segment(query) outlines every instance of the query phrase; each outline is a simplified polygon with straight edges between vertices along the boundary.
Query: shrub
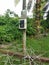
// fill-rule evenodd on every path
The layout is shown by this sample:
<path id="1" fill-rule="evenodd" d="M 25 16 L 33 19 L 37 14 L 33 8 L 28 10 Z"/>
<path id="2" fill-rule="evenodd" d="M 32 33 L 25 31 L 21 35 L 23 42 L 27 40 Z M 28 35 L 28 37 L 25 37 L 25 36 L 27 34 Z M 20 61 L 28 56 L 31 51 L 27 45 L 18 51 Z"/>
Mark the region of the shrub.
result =
<path id="1" fill-rule="evenodd" d="M 35 35 L 36 34 L 36 30 L 34 25 L 35 23 L 33 19 L 31 18 L 27 18 L 27 25 L 28 23 L 27 28 L 27 35 Z"/>

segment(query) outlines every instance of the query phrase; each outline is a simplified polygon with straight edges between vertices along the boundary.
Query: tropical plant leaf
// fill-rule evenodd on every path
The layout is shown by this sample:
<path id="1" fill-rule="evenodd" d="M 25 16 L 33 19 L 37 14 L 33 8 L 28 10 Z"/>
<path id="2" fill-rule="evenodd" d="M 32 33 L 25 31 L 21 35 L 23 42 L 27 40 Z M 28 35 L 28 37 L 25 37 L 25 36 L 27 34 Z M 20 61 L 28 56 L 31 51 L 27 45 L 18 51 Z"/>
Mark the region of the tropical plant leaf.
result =
<path id="1" fill-rule="evenodd" d="M 34 0 L 29 0 L 28 4 L 27 5 L 27 10 L 29 11 L 30 10 L 32 6 L 32 1 Z"/>

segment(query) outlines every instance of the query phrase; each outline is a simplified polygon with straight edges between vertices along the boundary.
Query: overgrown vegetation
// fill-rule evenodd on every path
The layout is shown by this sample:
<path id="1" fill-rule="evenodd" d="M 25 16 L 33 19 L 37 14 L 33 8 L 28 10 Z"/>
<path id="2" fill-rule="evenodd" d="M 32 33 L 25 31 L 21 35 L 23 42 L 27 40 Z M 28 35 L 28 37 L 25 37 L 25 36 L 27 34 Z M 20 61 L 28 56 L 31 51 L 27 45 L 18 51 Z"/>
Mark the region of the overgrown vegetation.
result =
<path id="1" fill-rule="evenodd" d="M 1 43 L 4 44 L 6 42 L 6 43 L 9 42 L 9 44 L 11 44 L 11 46 L 9 48 L 6 48 L 12 51 L 16 52 L 17 51 L 17 52 L 22 52 L 22 46 L 23 44 L 22 44 L 22 31 L 21 30 L 19 30 L 19 17 L 14 13 L 9 10 L 7 10 L 6 14 L 2 16 L 0 16 L 0 45 Z M 49 57 L 49 32 L 48 32 L 48 36 L 47 37 L 44 37 L 43 36 L 40 38 L 41 39 L 33 38 L 33 36 L 35 36 L 37 32 L 35 27 L 35 20 L 33 18 L 27 18 L 27 51 L 29 53 L 29 55 L 32 55 L 33 54 L 33 55 L 36 54 L 37 55 L 43 54 L 42 56 Z M 5 55 L 3 54 L 3 57 L 2 54 L 0 53 L 0 59 L 2 60 L 0 61 L 0 65 L 2 64 L 3 65 L 6 64 L 7 65 L 15 64 L 15 65 L 18 64 L 18 65 L 21 65 L 21 63 L 24 63 L 23 61 L 20 60 L 21 60 L 14 57 L 13 56 Z M 49 13 L 48 12 L 47 19 L 46 20 L 43 20 L 43 19 L 41 20 L 41 33 L 44 33 L 44 31 L 47 32 L 46 30 L 48 29 L 49 30 Z M 47 63 L 44 63 L 45 65 L 49 65 Z M 29 63 L 27 62 L 28 64 L 25 64 L 25 65 L 29 65 Z M 11 15 L 12 14 L 12 16 Z M 4 50 L 6 50 L 4 49 Z M 32 50 L 30 51 L 30 50 Z M 6 60 L 4 61 L 4 60 Z M 14 16 L 13 15 L 14 15 Z M 22 65 L 23 65 L 23 64 Z M 38 65 L 39 65 L 39 64 Z"/>
<path id="2" fill-rule="evenodd" d="M 9 42 L 16 39 L 16 38 L 20 38 L 21 37 L 21 33 L 19 29 L 18 28 L 19 22 L 19 18 L 17 17 L 10 17 L 9 12 L 7 12 L 4 16 L 0 16 L 0 41 L 5 41 Z"/>
<path id="3" fill-rule="evenodd" d="M 0 42 L 1 40 L 0 44 L 2 41 L 10 42 L 14 40 L 18 39 L 22 37 L 22 32 L 23 31 L 19 30 L 19 18 L 16 14 L 14 15 L 14 13 L 9 10 L 6 10 L 8 11 L 4 14 L 6 15 L 0 16 Z M 35 26 L 35 20 L 31 18 L 27 18 L 27 35 L 30 36 L 35 36 L 37 32 Z M 42 20 L 41 23 L 41 33 L 44 33 L 42 32 L 46 30 L 49 29 L 49 14 L 48 12 L 47 19 L 46 20 Z M 12 13 L 14 16 L 14 17 L 11 16 Z"/>

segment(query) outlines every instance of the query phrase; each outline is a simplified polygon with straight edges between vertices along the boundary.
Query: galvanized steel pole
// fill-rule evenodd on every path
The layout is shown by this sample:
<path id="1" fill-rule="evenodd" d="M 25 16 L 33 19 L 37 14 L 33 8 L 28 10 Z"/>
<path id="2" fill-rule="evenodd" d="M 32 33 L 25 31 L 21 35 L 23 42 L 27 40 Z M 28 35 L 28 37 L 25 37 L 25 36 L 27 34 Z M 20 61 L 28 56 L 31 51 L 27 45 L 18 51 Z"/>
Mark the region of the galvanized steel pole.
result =
<path id="1" fill-rule="evenodd" d="M 21 17 L 22 19 L 26 19 L 27 15 L 26 8 L 26 0 L 23 0 L 23 7 L 22 5 L 23 9 L 22 7 Z M 23 43 L 23 52 L 25 56 L 26 53 L 26 29 L 23 29 L 23 41 L 22 39 Z"/>

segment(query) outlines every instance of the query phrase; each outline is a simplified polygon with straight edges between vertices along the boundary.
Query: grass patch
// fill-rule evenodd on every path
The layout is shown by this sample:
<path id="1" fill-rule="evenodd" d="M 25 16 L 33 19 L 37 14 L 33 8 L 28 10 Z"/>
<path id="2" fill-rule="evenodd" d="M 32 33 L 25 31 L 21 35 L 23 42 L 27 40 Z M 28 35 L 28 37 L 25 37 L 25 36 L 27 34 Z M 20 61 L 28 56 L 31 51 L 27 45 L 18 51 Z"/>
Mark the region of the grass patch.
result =
<path id="1" fill-rule="evenodd" d="M 41 56 L 49 57 L 49 34 L 47 37 L 43 37 L 39 39 L 36 39 L 32 37 L 27 37 L 26 46 L 27 46 L 27 50 L 30 55 L 36 54 L 37 55 L 44 54 Z M 8 56 L 2 56 L 4 55 L 0 54 L 0 65 L 4 65 L 6 63 L 2 61 L 7 60 L 5 59 L 9 58 L 7 64 L 8 65 L 10 65 L 9 60 L 10 58 L 10 62 L 16 65 L 16 64 L 20 65 L 22 63 L 23 65 L 23 61 L 22 60 L 11 56 L 7 57 Z M 18 40 L 17 38 L 17 40 L 11 43 L 12 44 L 8 49 L 15 52 L 22 52 L 22 48 L 23 50 L 22 45 L 22 39 L 20 40 L 21 39 Z M 44 65 L 49 65 L 48 63 L 41 63 Z M 38 65 L 40 65 L 40 62 L 38 62 Z M 25 65 L 27 65 L 26 63 Z M 29 64 L 28 63 L 28 65 L 29 65 Z"/>
<path id="2" fill-rule="evenodd" d="M 44 56 L 49 57 L 49 36 L 46 37 L 43 37 L 39 39 L 29 38 L 27 38 L 27 48 L 32 48 L 30 49 L 34 50 L 35 54 L 38 54 L 36 55 L 41 54 L 42 54 L 43 52 Z M 45 54 L 44 55 L 44 53 L 45 53 Z"/>

